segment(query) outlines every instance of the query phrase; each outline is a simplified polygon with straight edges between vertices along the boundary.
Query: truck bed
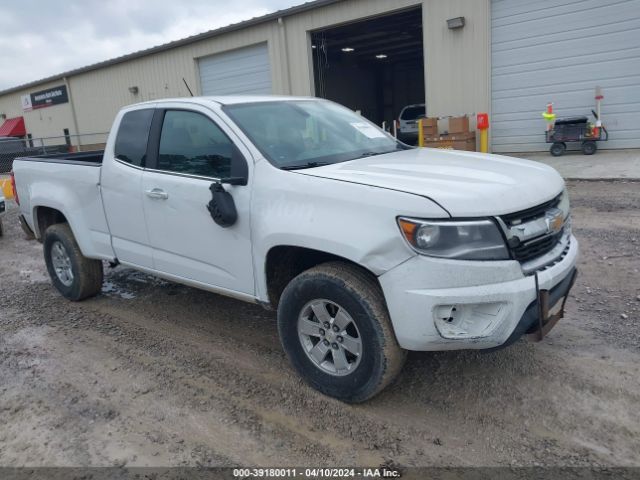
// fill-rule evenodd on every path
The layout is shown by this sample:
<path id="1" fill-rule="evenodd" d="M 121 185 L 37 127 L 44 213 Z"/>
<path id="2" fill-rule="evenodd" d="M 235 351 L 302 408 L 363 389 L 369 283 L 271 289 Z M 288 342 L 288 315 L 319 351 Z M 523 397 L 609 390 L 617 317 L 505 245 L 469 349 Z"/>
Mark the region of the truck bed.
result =
<path id="1" fill-rule="evenodd" d="M 90 166 L 100 166 L 102 165 L 104 150 L 93 151 L 72 153 L 47 154 L 27 157 L 20 157 L 15 160 L 26 161 L 56 163 Z"/>
<path id="2" fill-rule="evenodd" d="M 66 153 L 17 158 L 14 162 L 13 169 L 22 215 L 29 226 L 40 239 L 42 235 L 38 228 L 38 212 L 42 208 L 52 209 L 62 213 L 76 235 L 76 239 L 84 255 L 94 258 L 101 258 L 112 252 L 110 245 L 110 238 L 100 194 L 100 185 L 102 158 L 102 152 L 82 152 L 74 154 Z"/>

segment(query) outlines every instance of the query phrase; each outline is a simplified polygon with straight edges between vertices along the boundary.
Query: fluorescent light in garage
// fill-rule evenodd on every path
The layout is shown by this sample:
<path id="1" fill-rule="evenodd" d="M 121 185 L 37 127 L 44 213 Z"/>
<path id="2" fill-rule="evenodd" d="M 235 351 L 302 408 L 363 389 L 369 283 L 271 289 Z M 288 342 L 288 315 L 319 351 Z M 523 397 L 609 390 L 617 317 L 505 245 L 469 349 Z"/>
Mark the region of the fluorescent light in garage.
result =
<path id="1" fill-rule="evenodd" d="M 353 52 L 354 50 L 354 48 L 349 47 L 345 47 L 341 49 L 344 52 Z"/>
<path id="2" fill-rule="evenodd" d="M 375 56 L 378 59 L 386 59 L 387 57 L 387 55 L 385 54 L 379 54 Z"/>

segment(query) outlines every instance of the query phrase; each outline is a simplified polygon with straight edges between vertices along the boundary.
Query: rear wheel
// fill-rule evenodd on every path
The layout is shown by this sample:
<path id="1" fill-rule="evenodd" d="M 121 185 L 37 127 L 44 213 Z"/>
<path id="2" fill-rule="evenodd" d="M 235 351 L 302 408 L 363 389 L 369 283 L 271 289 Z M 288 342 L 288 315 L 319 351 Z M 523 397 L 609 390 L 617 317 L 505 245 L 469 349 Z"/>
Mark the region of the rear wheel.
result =
<path id="1" fill-rule="evenodd" d="M 313 268 L 299 275 L 285 289 L 280 300 L 278 311 L 278 328 L 284 349 L 295 368 L 310 385 L 325 394 L 347 402 L 363 402 L 377 394 L 395 379 L 405 360 L 406 352 L 399 347 L 395 338 L 381 289 L 373 277 L 365 271 L 355 266 L 339 262 L 331 262 Z"/>
<path id="2" fill-rule="evenodd" d="M 44 254 L 48 272 L 56 289 L 66 298 L 73 301 L 78 301 L 98 294 L 101 290 L 103 278 L 103 266 L 101 261 L 87 258 L 83 256 L 68 224 L 64 223 L 50 226 L 44 234 Z"/>
<path id="3" fill-rule="evenodd" d="M 584 141 L 582 144 L 581 149 L 583 154 L 586 155 L 590 155 L 594 154 L 597 150 L 597 146 L 596 142 L 592 141 Z"/>
<path id="4" fill-rule="evenodd" d="M 561 156 L 565 153 L 566 149 L 566 144 L 563 142 L 554 142 L 550 148 L 550 151 L 551 155 L 556 157 Z"/>

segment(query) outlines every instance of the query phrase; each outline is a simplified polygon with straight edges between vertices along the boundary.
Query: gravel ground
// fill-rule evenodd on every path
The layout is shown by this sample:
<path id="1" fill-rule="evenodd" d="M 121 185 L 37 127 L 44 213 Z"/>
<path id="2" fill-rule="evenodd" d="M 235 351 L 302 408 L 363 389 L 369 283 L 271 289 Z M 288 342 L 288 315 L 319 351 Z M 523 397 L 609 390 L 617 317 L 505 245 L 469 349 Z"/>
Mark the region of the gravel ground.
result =
<path id="1" fill-rule="evenodd" d="M 102 296 L 80 303 L 66 302 L 49 284 L 39 243 L 25 240 L 17 224 L 15 207 L 5 219 L 6 234 L 0 245 L 0 466 L 106 466 L 313 465 L 480 466 L 513 465 L 640 466 L 640 382 L 640 182 L 575 182 L 570 185 L 574 209 L 574 228 L 581 244 L 580 276 L 568 302 L 567 316 L 541 344 L 520 343 L 497 352 L 412 353 L 398 382 L 367 404 L 352 406 L 321 396 L 301 382 L 289 366 L 278 342 L 274 315 L 255 306 L 149 277 L 121 267 L 108 271 Z"/>

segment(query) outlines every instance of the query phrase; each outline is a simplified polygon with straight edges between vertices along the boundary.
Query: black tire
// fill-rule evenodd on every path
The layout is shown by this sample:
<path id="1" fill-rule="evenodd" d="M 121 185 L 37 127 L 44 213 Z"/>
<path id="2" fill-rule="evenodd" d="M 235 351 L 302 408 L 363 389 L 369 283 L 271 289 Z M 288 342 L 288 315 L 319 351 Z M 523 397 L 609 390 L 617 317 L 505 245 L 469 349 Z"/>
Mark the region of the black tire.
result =
<path id="1" fill-rule="evenodd" d="M 557 157 L 561 156 L 565 153 L 566 149 L 566 144 L 563 142 L 554 142 L 550 148 L 550 152 L 552 156 Z"/>
<path id="2" fill-rule="evenodd" d="M 595 141 L 584 141 L 582 144 L 581 149 L 583 154 L 586 155 L 593 155 L 597 150 L 597 145 Z"/>
<path id="3" fill-rule="evenodd" d="M 340 262 L 330 262 L 312 268 L 295 277 L 284 290 L 278 306 L 278 329 L 283 347 L 295 369 L 310 385 L 324 394 L 351 403 L 364 402 L 379 393 L 398 376 L 406 357 L 406 351 L 400 348 L 394 334 L 382 291 L 372 275 L 358 267 Z M 325 299 L 338 305 L 349 314 L 357 328 L 362 348 L 358 363 L 353 371 L 342 376 L 331 375 L 311 360 L 298 334 L 298 319 L 306 305 L 317 299 Z"/>
<path id="4" fill-rule="evenodd" d="M 54 224 L 46 229 L 44 236 L 44 256 L 48 272 L 56 289 L 66 298 L 73 301 L 79 301 L 97 295 L 101 290 L 103 279 L 103 266 L 102 261 L 90 259 L 83 256 L 68 223 Z M 73 276 L 70 285 L 65 285 L 61 280 L 55 270 L 52 258 L 52 247 L 58 242 L 63 246 L 68 256 Z"/>

